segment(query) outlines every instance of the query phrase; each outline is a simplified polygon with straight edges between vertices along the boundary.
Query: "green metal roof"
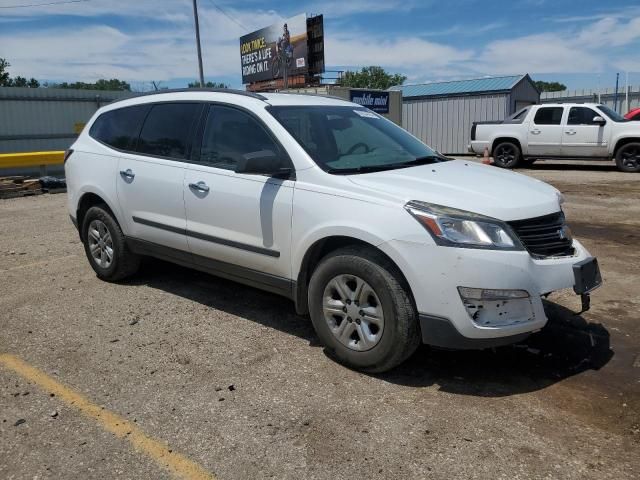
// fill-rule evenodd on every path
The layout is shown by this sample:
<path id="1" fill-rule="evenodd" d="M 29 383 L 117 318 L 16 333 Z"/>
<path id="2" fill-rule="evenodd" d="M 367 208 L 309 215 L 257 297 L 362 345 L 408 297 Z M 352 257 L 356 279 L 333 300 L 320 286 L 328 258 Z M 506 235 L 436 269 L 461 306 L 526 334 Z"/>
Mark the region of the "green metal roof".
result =
<path id="1" fill-rule="evenodd" d="M 505 92 L 510 90 L 522 79 L 528 75 L 518 75 L 512 76 L 492 77 L 444 82 L 439 82 L 411 85 L 404 85 L 392 87 L 391 90 L 402 90 L 403 98 L 420 97 L 441 96 L 464 95 L 489 92 Z"/>

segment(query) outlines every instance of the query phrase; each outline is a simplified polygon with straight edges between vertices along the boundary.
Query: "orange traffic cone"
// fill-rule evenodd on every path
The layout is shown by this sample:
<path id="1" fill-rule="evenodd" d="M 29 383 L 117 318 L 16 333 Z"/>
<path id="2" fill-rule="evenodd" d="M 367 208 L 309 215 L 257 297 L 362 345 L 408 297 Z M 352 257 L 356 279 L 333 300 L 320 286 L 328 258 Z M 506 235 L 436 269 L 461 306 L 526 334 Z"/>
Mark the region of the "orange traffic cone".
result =
<path id="1" fill-rule="evenodd" d="M 482 164 L 489 165 L 491 164 L 491 159 L 489 155 L 489 152 L 488 147 L 485 147 L 483 154 L 483 157 Z"/>

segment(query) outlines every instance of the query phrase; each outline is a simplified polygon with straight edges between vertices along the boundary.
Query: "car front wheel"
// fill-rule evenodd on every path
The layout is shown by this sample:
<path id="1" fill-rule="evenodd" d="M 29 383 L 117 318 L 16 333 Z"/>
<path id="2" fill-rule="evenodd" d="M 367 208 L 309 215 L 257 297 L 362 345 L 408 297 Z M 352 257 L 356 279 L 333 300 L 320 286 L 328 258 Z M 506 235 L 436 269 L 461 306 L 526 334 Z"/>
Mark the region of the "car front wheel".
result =
<path id="1" fill-rule="evenodd" d="M 331 253 L 322 260 L 312 275 L 308 292 L 311 318 L 318 336 L 330 355 L 349 367 L 373 373 L 387 371 L 403 362 L 415 351 L 420 342 L 420 334 L 415 307 L 404 281 L 394 265 L 383 255 L 372 249 L 347 247 Z"/>

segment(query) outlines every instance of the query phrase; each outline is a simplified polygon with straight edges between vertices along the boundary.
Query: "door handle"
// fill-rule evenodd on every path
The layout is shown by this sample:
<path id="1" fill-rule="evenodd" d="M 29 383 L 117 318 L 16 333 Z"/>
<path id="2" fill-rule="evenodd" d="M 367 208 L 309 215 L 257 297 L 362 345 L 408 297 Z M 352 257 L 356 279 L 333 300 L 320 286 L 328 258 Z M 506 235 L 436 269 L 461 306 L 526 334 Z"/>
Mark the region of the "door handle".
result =
<path id="1" fill-rule="evenodd" d="M 135 175 L 131 169 L 123 170 L 120 171 L 120 175 L 126 179 L 132 179 L 136 176 Z"/>
<path id="2" fill-rule="evenodd" d="M 200 181 L 196 183 L 189 183 L 189 187 L 194 190 L 196 190 L 200 192 L 209 192 L 210 188 L 207 186 L 205 182 L 201 181 Z"/>
<path id="3" fill-rule="evenodd" d="M 535 130 L 532 130 L 529 132 L 535 135 L 537 135 L 541 133 L 541 131 L 537 129 L 533 129 Z"/>
<path id="4" fill-rule="evenodd" d="M 566 134 L 571 135 L 575 135 L 577 132 L 574 130 L 570 131 L 565 131 Z"/>

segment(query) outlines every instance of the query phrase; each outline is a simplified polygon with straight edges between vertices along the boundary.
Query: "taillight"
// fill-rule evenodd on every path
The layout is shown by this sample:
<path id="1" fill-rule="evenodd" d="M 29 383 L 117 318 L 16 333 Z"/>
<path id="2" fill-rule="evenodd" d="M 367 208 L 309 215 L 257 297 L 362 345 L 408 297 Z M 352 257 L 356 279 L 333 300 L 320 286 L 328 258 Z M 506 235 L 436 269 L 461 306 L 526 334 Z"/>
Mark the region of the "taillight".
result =
<path id="1" fill-rule="evenodd" d="M 477 124 L 474 122 L 472 126 L 471 133 L 471 139 L 473 142 L 476 138 L 476 130 Z"/>
<path id="2" fill-rule="evenodd" d="M 73 149 L 66 149 L 64 153 L 64 163 L 66 163 L 66 162 L 71 155 L 74 151 Z"/>

